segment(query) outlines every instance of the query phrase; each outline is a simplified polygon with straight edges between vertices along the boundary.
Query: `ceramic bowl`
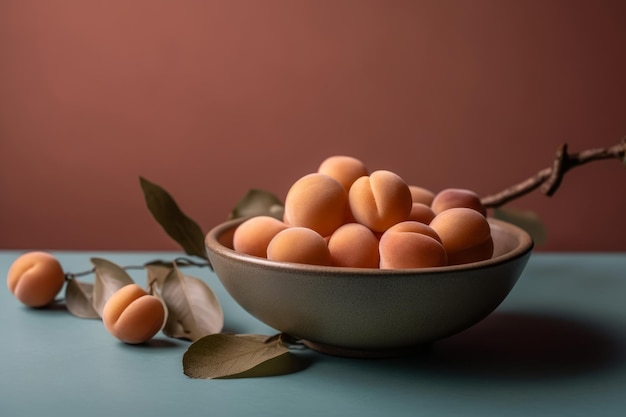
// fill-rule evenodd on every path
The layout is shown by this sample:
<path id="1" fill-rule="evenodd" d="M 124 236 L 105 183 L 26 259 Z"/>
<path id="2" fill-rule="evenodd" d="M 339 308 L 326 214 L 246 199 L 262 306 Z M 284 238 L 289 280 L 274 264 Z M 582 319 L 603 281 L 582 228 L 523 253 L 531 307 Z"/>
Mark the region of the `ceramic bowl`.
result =
<path id="1" fill-rule="evenodd" d="M 216 226 L 206 236 L 205 242 L 208 256 L 214 271 L 225 288 L 237 303 L 251 315 L 275 329 L 301 339 L 308 346 L 318 351 L 347 356 L 384 356 L 412 350 L 464 330 L 485 318 L 505 299 L 521 275 L 532 252 L 533 242 L 529 234 L 515 225 L 494 219 L 489 219 L 495 249 L 492 259 L 463 265 L 419 269 L 391 270 L 318 266 L 273 261 L 236 252 L 232 248 L 233 232 L 244 219 L 234 219 Z"/>

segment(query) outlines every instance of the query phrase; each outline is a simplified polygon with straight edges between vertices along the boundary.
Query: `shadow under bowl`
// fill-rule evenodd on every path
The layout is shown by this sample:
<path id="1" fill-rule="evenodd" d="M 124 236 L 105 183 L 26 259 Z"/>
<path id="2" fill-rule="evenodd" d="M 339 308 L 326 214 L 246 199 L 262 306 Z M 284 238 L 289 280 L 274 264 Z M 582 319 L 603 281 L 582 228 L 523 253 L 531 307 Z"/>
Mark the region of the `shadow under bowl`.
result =
<path id="1" fill-rule="evenodd" d="M 232 248 L 233 235 L 236 227 L 246 219 L 229 220 L 213 228 L 206 236 L 205 242 L 208 256 L 214 271 L 225 288 L 237 303 L 251 315 L 275 329 L 301 339 L 308 347 L 327 353 L 344 356 L 392 356 L 409 352 L 469 328 L 490 314 L 507 296 L 523 272 L 533 248 L 532 238 L 521 228 L 506 222 L 489 218 L 494 244 L 494 253 L 491 259 L 467 264 L 442 267 L 396 270 L 333 267 L 279 262 L 235 252 Z"/>

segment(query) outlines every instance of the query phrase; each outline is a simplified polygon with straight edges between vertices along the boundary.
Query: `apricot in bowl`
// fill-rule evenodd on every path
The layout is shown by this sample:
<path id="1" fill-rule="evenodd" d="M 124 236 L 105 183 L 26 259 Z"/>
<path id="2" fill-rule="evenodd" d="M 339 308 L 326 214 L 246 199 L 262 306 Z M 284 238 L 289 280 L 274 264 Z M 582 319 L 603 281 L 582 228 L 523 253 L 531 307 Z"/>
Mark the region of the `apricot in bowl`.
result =
<path id="1" fill-rule="evenodd" d="M 461 264 L 420 268 L 390 269 L 328 266 L 276 261 L 238 252 L 233 249 L 233 236 L 236 229 L 245 219 L 230 220 L 215 227 L 206 235 L 205 242 L 207 253 L 215 273 L 233 299 L 248 313 L 273 328 L 303 340 L 304 344 L 317 351 L 346 356 L 384 356 L 401 354 L 463 331 L 485 318 L 506 298 L 522 274 L 533 249 L 533 242 L 529 234 L 517 226 L 496 219 L 488 218 L 493 244 L 493 255 L 486 260 Z"/>

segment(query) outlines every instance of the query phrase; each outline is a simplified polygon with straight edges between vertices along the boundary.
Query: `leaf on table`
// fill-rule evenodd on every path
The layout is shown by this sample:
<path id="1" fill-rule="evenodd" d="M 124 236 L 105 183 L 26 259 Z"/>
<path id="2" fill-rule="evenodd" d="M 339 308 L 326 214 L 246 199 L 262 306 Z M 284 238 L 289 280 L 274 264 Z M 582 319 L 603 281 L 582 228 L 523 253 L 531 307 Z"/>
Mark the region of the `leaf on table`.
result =
<path id="1" fill-rule="evenodd" d="M 267 336 L 255 335 L 215 334 L 201 338 L 190 345 L 183 356 L 183 372 L 189 377 L 206 379 L 256 377 L 282 375 L 294 372 L 302 368 L 302 363 L 292 356 L 289 350 L 282 342 L 280 338 L 268 338 Z"/>
<path id="2" fill-rule="evenodd" d="M 169 236 L 173 239 L 182 247 L 186 254 L 200 257 L 204 259 L 208 259 L 204 243 L 204 234 L 202 230 L 196 222 L 183 213 L 171 195 L 164 189 L 160 186 L 145 179 L 146 178 L 140 177 L 140 183 L 148 209 L 156 220 L 162 227 Z"/>
<path id="3" fill-rule="evenodd" d="M 92 304 L 97 314 L 101 317 L 104 306 L 109 297 L 119 289 L 126 285 L 134 283 L 133 280 L 124 269 L 110 261 L 100 258 L 92 258 L 91 261 L 94 266 L 95 274 L 95 278 L 93 292 L 93 300 Z"/>
<path id="4" fill-rule="evenodd" d="M 508 207 L 501 207 L 494 210 L 494 217 L 501 220 L 511 223 L 518 226 L 528 232 L 531 236 L 535 244 L 540 245 L 546 242 L 547 238 L 547 233 L 544 224 L 535 212 Z"/>
<path id="5" fill-rule="evenodd" d="M 251 189 L 240 199 L 235 207 L 230 214 L 231 219 L 264 215 L 275 217 L 282 220 L 284 209 L 284 205 L 280 199 L 274 194 L 264 190 L 256 189 Z"/>
<path id="6" fill-rule="evenodd" d="M 94 284 L 85 282 L 82 282 L 75 278 L 71 278 L 66 284 L 65 295 L 65 303 L 67 308 L 70 313 L 77 317 L 90 319 L 101 318 L 93 306 L 93 298 Z"/>
<path id="7" fill-rule="evenodd" d="M 186 339 L 193 341 L 207 335 L 221 332 L 224 321 L 223 309 L 216 295 L 206 283 L 200 279 L 183 274 L 175 265 L 165 279 L 161 288 L 160 295 L 168 310 L 168 317 L 162 332 L 171 337 Z"/>

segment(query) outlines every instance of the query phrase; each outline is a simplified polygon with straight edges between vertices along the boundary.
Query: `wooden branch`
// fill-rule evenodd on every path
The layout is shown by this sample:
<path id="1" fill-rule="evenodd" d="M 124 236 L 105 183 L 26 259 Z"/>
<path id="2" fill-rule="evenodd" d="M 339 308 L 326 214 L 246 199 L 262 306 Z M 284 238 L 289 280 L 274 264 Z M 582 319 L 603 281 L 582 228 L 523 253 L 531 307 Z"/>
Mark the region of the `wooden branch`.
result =
<path id="1" fill-rule="evenodd" d="M 480 200 L 486 208 L 496 208 L 533 191 L 539 187 L 546 196 L 552 196 L 559 187 L 566 172 L 575 167 L 594 161 L 608 159 L 621 159 L 626 166 L 626 137 L 617 144 L 607 148 L 598 148 L 585 150 L 574 154 L 569 154 L 567 144 L 561 145 L 557 150 L 552 166 L 542 169 L 533 176 L 519 183 L 505 189 L 495 194 L 484 197 Z"/>

